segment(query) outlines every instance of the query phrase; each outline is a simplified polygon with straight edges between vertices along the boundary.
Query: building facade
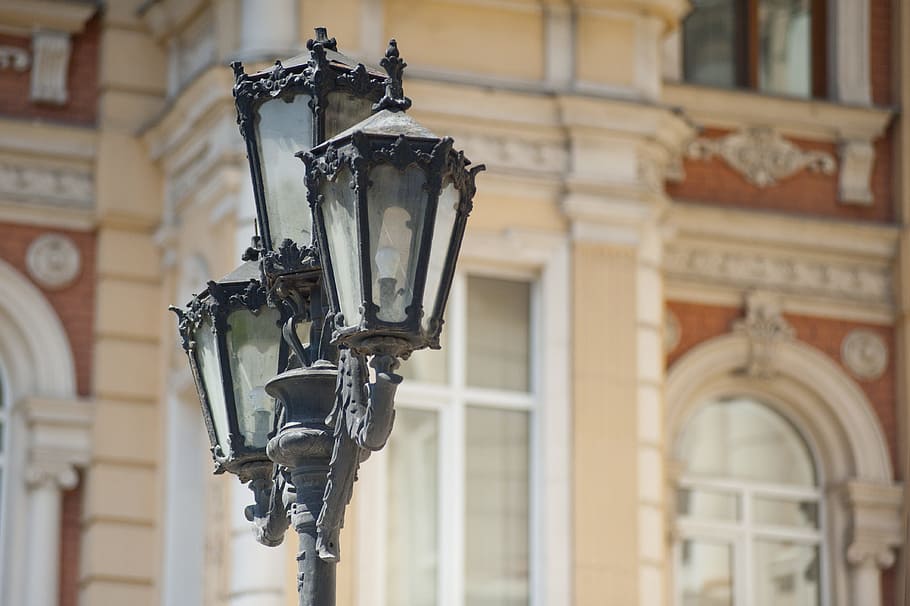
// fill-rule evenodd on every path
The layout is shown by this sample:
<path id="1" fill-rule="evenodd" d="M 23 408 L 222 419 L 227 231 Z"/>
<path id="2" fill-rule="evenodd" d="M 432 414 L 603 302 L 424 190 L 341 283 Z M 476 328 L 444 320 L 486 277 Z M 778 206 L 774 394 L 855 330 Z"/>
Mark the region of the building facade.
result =
<path id="1" fill-rule="evenodd" d="M 231 60 L 257 67 L 300 52 L 316 26 L 326 26 L 346 55 L 375 64 L 393 36 L 408 63 L 405 84 L 414 117 L 485 164 L 451 296 L 441 352 L 418 352 L 403 367 L 396 428 L 387 448 L 364 464 L 342 535 L 338 601 L 340 606 L 910 605 L 906 556 L 908 508 L 903 479 L 910 473 L 909 287 L 910 189 L 910 7 L 888 0 L 338 0 L 5 0 L 0 3 L 0 414 L 0 603 L 12 606 L 282 606 L 296 604 L 294 546 L 258 546 L 242 513 L 252 494 L 233 478 L 213 477 L 197 396 L 166 305 L 181 302 L 237 265 L 254 231 L 253 195 L 231 93 Z"/>

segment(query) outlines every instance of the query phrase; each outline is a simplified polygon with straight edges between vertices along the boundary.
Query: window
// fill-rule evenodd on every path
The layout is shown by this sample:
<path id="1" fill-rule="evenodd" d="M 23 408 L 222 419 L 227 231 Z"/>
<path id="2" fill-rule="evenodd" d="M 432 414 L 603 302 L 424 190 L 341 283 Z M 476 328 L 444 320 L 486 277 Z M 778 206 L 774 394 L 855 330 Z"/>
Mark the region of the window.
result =
<path id="1" fill-rule="evenodd" d="M 826 51 L 825 31 L 826 9 L 824 0 L 693 0 L 693 9 L 683 23 L 683 53 L 684 79 L 690 82 L 712 86 L 750 88 L 774 94 L 804 97 L 822 97 L 826 95 L 825 61 Z"/>
<path id="2" fill-rule="evenodd" d="M 761 606 L 767 604 L 802 606 L 822 605 L 823 520 L 822 495 L 813 457 L 804 439 L 788 421 L 764 404 L 746 397 L 714 401 L 699 409 L 682 434 L 678 452 L 684 465 L 675 496 L 679 536 L 676 548 L 676 593 L 678 606 Z"/>
<path id="3" fill-rule="evenodd" d="M 406 380 L 397 394 L 395 427 L 387 449 L 377 456 L 383 468 L 385 523 L 384 592 L 386 606 L 525 606 L 530 603 L 531 579 L 531 436 L 535 404 L 531 367 L 532 284 L 526 280 L 457 276 L 450 299 L 442 351 L 419 351 L 400 369 Z M 364 476 L 378 471 L 375 467 L 364 472 Z"/>

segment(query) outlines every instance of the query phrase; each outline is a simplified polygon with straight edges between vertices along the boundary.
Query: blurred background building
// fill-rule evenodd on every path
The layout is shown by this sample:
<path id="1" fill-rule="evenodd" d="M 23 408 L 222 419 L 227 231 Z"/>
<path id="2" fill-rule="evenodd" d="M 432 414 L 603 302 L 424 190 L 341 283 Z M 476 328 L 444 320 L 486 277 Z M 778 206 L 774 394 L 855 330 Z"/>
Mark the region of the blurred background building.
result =
<path id="1" fill-rule="evenodd" d="M 343 535 L 339 606 L 768 606 L 907 606 L 903 482 L 908 470 L 910 305 L 910 125 L 910 5 L 884 0 L 549 0 L 0 0 L 0 603 L 11 606 L 282 606 L 296 604 L 293 548 L 257 546 L 241 513 L 251 494 L 231 477 L 213 477 L 195 391 L 167 308 L 236 266 L 253 230 L 254 203 L 231 95 L 230 59 L 263 65 L 300 51 L 316 25 L 326 25 L 346 54 L 374 64 L 394 36 L 409 64 L 406 85 L 415 117 L 486 164 L 453 290 L 442 352 L 419 352 L 405 365 L 395 433 L 388 448 L 365 464 Z"/>

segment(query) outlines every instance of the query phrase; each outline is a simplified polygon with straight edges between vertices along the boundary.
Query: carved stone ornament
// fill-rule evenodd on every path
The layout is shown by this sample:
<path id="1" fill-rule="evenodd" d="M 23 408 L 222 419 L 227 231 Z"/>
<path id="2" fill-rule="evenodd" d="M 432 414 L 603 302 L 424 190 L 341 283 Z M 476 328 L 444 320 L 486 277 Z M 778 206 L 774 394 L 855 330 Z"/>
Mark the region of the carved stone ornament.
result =
<path id="1" fill-rule="evenodd" d="M 749 349 L 747 362 L 741 370 L 746 375 L 758 378 L 772 378 L 776 373 L 774 351 L 777 342 L 793 339 L 795 332 L 783 316 L 780 298 L 775 294 L 759 291 L 749 291 L 745 296 L 746 316 L 733 324 L 734 332 L 743 334 L 749 339 Z"/>
<path id="2" fill-rule="evenodd" d="M 874 196 L 871 187 L 871 178 L 875 157 L 875 149 L 870 141 L 847 141 L 840 144 L 839 152 L 841 163 L 840 169 L 838 198 L 841 203 L 846 204 L 865 206 L 872 205 Z"/>
<path id="3" fill-rule="evenodd" d="M 61 288 L 71 283 L 79 274 L 81 267 L 81 257 L 78 249 L 71 239 L 60 234 L 45 234 L 37 238 L 29 245 L 26 256 L 26 266 L 31 277 L 44 287 L 52 289 Z"/>
<path id="4" fill-rule="evenodd" d="M 14 71 L 21 72 L 27 71 L 31 64 L 31 59 L 27 50 L 12 46 L 0 46 L 0 70 L 6 69 L 10 69 Z"/>
<path id="5" fill-rule="evenodd" d="M 13 198 L 30 202 L 39 201 L 74 207 L 89 208 L 92 204 L 94 193 L 94 185 L 91 174 L 86 172 L 2 161 L 0 165 L 0 192 Z"/>
<path id="6" fill-rule="evenodd" d="M 33 33 L 32 42 L 34 54 L 34 63 L 31 77 L 30 98 L 34 101 L 46 102 L 61 105 L 68 101 L 67 76 L 71 51 L 71 42 L 69 34 L 65 32 L 39 30 Z"/>
<path id="7" fill-rule="evenodd" d="M 889 302 L 893 296 L 891 272 L 888 268 L 871 264 L 847 263 L 801 258 L 785 254 L 754 253 L 750 251 L 726 250 L 708 246 L 678 243 L 669 245 L 664 256 L 664 268 L 668 275 L 675 278 L 751 288 L 755 287 L 804 295 L 822 296 L 834 299 L 879 304 Z"/>
<path id="8" fill-rule="evenodd" d="M 769 127 L 751 127 L 717 139 L 699 138 L 691 142 L 687 150 L 687 156 L 692 159 L 706 160 L 718 155 L 730 166 L 741 174 L 752 184 L 761 188 L 767 187 L 804 169 L 829 175 L 834 174 L 837 164 L 832 155 L 825 152 L 802 150 Z"/>
<path id="9" fill-rule="evenodd" d="M 874 332 L 867 330 L 857 329 L 850 332 L 843 341 L 841 348 L 841 358 L 846 367 L 859 379 L 870 381 L 879 378 L 887 367 L 889 355 L 887 346 L 882 338 Z"/>

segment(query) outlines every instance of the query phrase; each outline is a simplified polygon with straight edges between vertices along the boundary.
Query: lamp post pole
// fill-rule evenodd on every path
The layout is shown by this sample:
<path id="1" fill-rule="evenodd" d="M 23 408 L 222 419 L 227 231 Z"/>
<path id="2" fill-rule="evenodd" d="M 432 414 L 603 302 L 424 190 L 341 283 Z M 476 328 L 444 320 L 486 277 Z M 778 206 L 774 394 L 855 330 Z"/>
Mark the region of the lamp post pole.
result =
<path id="1" fill-rule="evenodd" d="M 233 64 L 238 123 L 247 146 L 261 236 L 256 236 L 239 269 L 208 286 L 184 308 L 173 308 L 197 387 L 218 473 L 233 473 L 252 490 L 255 502 L 244 511 L 260 544 L 277 546 L 291 525 L 299 536 L 297 585 L 300 606 L 335 606 L 335 568 L 340 558 L 339 534 L 361 462 L 385 445 L 394 423 L 394 398 L 402 377 L 395 372 L 401 360 L 422 347 L 438 348 L 445 305 L 475 191 L 474 180 L 482 165 L 472 166 L 449 138 L 439 138 L 405 114 L 411 103 L 402 93 L 403 62 L 393 39 L 381 63 L 385 74 L 344 57 L 320 27 L 305 54 L 261 72 L 247 75 L 239 63 Z M 303 323 L 310 325 L 307 337 L 300 338 Z"/>

